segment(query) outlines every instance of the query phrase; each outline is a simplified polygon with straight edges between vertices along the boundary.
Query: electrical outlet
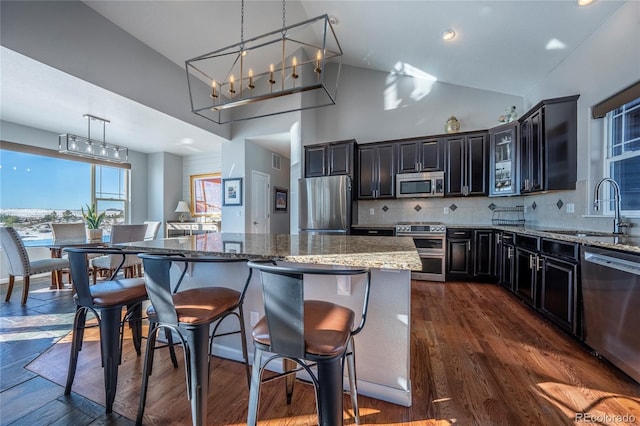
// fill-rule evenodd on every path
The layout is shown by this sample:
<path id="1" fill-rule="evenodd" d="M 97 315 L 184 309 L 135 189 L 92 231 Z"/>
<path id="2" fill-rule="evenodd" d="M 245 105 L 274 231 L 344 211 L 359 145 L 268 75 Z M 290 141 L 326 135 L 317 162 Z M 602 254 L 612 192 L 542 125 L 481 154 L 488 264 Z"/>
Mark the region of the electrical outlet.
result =
<path id="1" fill-rule="evenodd" d="M 525 205 L 522 207 L 524 207 L 523 212 L 526 213 L 529 211 L 529 206 Z"/>
<path id="2" fill-rule="evenodd" d="M 567 203 L 566 206 L 566 212 L 569 213 L 574 213 L 575 211 L 575 207 L 574 203 Z"/>
<path id="3" fill-rule="evenodd" d="M 349 276 L 337 276 L 337 293 L 338 295 L 347 296 L 351 295 L 351 277 Z"/>
<path id="4" fill-rule="evenodd" d="M 375 209 L 374 208 L 370 208 L 369 210 L 369 214 L 372 215 L 376 214 L 375 213 Z"/>
<path id="5" fill-rule="evenodd" d="M 443 214 L 448 215 L 449 213 L 449 207 L 444 207 L 443 212 Z"/>
<path id="6" fill-rule="evenodd" d="M 259 320 L 259 313 L 254 311 L 250 312 L 250 322 L 251 326 L 255 326 Z"/>

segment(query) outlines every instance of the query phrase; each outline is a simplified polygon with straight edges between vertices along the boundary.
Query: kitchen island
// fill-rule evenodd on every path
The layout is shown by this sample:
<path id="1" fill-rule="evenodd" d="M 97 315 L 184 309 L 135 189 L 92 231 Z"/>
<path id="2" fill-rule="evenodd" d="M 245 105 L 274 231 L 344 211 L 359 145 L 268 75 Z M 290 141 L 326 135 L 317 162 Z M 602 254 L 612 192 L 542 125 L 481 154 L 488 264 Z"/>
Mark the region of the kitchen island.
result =
<path id="1" fill-rule="evenodd" d="M 361 394 L 406 406 L 411 406 L 410 353 L 411 271 L 422 266 L 411 237 L 380 237 L 337 235 L 292 235 L 211 233 L 207 234 L 120 244 L 131 249 L 156 252 L 243 257 L 251 259 L 272 259 L 280 262 L 324 266 L 336 265 L 372 268 L 372 279 L 367 320 L 364 330 L 355 337 L 358 390 Z M 310 276 L 305 282 L 305 293 L 307 298 L 328 300 L 350 308 L 356 313 L 358 323 L 364 285 L 361 278 L 348 281 Z M 222 283 L 240 288 L 248 270 L 244 264 L 219 266 L 208 264 L 196 264 L 188 272 L 181 288 L 201 287 Z M 255 274 L 248 289 L 244 305 L 246 326 L 249 331 L 263 312 L 259 277 Z M 235 336 L 227 336 L 215 342 L 214 353 L 227 358 L 241 360 L 240 342 Z M 251 351 L 251 338 L 248 342 Z M 274 363 L 271 368 L 279 367 Z"/>

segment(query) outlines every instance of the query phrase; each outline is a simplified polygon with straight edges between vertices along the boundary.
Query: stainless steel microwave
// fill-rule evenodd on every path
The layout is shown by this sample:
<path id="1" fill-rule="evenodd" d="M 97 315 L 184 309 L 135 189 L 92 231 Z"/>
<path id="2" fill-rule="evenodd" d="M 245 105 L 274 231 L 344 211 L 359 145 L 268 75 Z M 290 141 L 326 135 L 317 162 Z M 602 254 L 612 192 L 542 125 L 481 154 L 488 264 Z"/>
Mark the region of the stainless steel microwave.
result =
<path id="1" fill-rule="evenodd" d="M 431 197 L 444 197 L 444 172 L 425 172 L 423 173 L 409 173 L 396 175 L 396 198 L 408 198 Z"/>

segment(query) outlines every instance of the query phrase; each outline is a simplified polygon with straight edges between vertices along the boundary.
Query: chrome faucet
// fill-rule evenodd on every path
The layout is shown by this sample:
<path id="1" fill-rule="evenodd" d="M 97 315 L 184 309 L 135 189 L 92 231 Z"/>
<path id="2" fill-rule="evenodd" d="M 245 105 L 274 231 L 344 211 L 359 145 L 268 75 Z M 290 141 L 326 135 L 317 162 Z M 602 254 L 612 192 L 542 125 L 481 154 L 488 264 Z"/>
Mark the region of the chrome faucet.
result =
<path id="1" fill-rule="evenodd" d="M 605 182 L 609 182 L 613 190 L 614 196 L 613 200 L 615 205 L 614 229 L 613 234 L 622 234 L 621 227 L 626 227 L 629 225 L 622 223 L 620 213 L 621 200 L 620 189 L 619 185 L 614 179 L 608 178 L 602 179 L 596 184 L 594 194 L 594 210 L 598 211 L 600 206 L 600 202 L 601 201 L 599 194 L 601 185 Z"/>

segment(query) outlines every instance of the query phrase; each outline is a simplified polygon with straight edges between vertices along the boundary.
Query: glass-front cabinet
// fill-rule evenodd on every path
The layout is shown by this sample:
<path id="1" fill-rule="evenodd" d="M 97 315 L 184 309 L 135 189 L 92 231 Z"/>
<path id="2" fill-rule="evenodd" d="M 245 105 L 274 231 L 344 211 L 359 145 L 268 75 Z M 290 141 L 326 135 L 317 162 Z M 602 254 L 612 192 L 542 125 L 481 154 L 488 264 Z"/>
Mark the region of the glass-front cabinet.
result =
<path id="1" fill-rule="evenodd" d="M 518 138 L 519 122 L 515 121 L 489 130 L 490 138 L 490 181 L 489 196 L 519 195 L 518 176 L 518 159 L 517 144 Z"/>

